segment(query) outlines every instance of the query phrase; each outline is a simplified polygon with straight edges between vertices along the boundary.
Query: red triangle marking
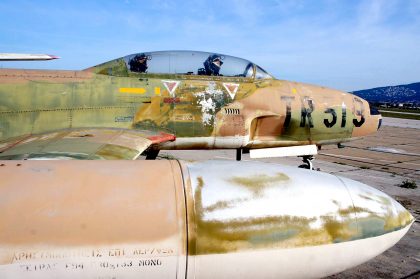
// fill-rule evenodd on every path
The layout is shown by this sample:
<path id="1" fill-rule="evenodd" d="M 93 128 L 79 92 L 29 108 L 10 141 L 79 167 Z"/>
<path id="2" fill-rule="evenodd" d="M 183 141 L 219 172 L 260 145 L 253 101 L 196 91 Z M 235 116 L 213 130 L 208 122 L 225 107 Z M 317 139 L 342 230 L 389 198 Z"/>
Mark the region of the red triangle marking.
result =
<path id="1" fill-rule="evenodd" d="M 170 82 L 166 83 L 167 86 L 170 92 L 172 92 L 174 88 L 177 84 L 176 82 L 171 82 L 169 83 Z"/>
<path id="2" fill-rule="evenodd" d="M 228 84 L 230 85 L 226 85 L 226 86 L 231 93 L 233 93 L 236 89 L 238 86 L 236 85 Z"/>

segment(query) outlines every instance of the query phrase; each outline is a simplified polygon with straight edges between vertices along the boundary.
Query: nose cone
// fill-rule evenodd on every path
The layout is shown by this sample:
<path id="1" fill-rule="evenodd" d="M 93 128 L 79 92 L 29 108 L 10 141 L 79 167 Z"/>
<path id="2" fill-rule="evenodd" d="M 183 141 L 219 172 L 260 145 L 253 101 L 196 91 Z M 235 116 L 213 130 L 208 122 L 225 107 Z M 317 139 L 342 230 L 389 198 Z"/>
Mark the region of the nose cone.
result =
<path id="1" fill-rule="evenodd" d="M 378 109 L 372 106 L 370 106 L 370 115 L 373 121 L 377 123 L 378 124 L 376 126 L 378 131 L 381 126 L 382 122 L 382 117 Z"/>
<path id="2" fill-rule="evenodd" d="M 388 248 L 395 244 L 405 233 L 408 229 L 410 224 L 414 221 L 414 217 L 399 203 L 384 193 L 369 186 L 356 181 L 340 177 L 340 178 L 346 186 L 349 192 L 354 205 L 354 212 L 357 218 L 358 234 L 357 239 L 364 239 L 379 236 L 394 232 L 398 232 L 393 240 L 390 239 Z"/>
<path id="3" fill-rule="evenodd" d="M 387 195 L 364 184 L 351 180 L 319 172 L 304 170 L 273 164 L 250 162 L 235 163 L 224 161 L 211 161 L 188 164 L 190 180 L 193 206 L 188 212 L 194 212 L 194 218 L 189 218 L 189 234 L 194 236 L 189 246 L 189 255 L 194 255 L 195 267 L 199 269 L 196 277 L 215 278 L 309 278 L 324 277 L 358 265 L 371 259 L 394 245 L 408 230 L 414 219 L 408 211 Z M 215 271 L 214 266 L 222 267 Z"/>
<path id="4" fill-rule="evenodd" d="M 358 105 L 359 105 L 361 110 L 356 109 L 356 113 L 353 120 L 354 128 L 353 127 L 352 137 L 358 137 L 365 136 L 371 134 L 376 133 L 380 127 L 382 123 L 382 117 L 379 111 L 374 107 L 370 106 L 367 101 L 357 97 L 359 101 Z M 366 109 L 369 108 L 369 110 Z"/>

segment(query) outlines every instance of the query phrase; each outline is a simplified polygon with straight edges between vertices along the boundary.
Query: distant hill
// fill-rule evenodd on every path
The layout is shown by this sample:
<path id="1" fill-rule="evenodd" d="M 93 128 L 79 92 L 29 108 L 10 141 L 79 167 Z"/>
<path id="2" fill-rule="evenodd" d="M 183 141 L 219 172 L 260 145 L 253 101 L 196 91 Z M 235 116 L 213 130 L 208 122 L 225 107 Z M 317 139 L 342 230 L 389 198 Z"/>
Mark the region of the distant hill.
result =
<path id="1" fill-rule="evenodd" d="M 389 86 L 356 91 L 352 92 L 354 94 L 363 98 L 372 103 L 415 103 L 420 104 L 420 82 L 417 83 L 414 83 L 405 85 Z"/>

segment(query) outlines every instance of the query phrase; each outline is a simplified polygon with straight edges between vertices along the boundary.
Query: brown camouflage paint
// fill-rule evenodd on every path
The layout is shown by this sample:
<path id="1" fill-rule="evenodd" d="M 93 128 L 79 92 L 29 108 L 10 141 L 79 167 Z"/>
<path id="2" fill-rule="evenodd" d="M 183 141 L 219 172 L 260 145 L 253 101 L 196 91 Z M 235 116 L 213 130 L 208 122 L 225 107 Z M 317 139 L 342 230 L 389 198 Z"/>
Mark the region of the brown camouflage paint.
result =
<path id="1" fill-rule="evenodd" d="M 14 70 L 0 69 L 0 142 L 9 142 L 30 135 L 44 134 L 62 130 L 86 128 L 98 128 L 139 129 L 162 131 L 173 134 L 178 138 L 222 137 L 243 136 L 248 138 L 244 145 L 249 148 L 254 148 L 311 144 L 337 143 L 377 131 L 378 116 L 370 116 L 367 102 L 348 93 L 317 86 L 273 79 L 261 80 L 234 77 L 128 73 L 124 61 L 118 59 L 83 71 Z M 199 93 L 204 91 L 205 98 L 211 98 L 214 90 L 221 92 L 214 109 L 207 116 L 210 120 L 204 119 Z M 179 85 L 172 97 L 163 84 L 164 80 L 178 81 Z M 239 83 L 238 90 L 233 100 L 224 87 L 224 83 Z M 205 142 L 198 143 L 191 142 L 181 148 L 213 148 Z M 356 128 L 353 122 L 354 118 L 362 126 Z"/>
<path id="2" fill-rule="evenodd" d="M 26 251 L 47 250 L 74 249 L 86 247 L 116 247 L 130 244 L 157 243 L 171 239 L 178 240 L 172 245 L 180 248 L 180 255 L 186 255 L 187 236 L 186 232 L 185 197 L 183 189 L 183 180 L 178 161 L 154 161 L 150 162 L 140 161 L 62 161 L 1 161 L 0 172 L 1 177 L 0 190 L 2 198 L 0 213 L 0 256 L 0 264 L 10 263 L 15 249 Z"/>

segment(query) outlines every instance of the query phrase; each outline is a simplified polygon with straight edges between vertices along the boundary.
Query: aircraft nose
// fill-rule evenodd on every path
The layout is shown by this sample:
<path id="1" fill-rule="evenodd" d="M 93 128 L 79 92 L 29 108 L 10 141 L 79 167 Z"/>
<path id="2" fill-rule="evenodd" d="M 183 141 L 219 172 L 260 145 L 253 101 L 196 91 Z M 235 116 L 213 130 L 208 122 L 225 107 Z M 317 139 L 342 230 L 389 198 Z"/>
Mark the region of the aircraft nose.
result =
<path id="1" fill-rule="evenodd" d="M 402 205 L 386 194 L 360 182 L 340 177 L 346 186 L 352 199 L 357 220 L 358 234 L 358 239 L 362 239 L 379 236 L 388 235 L 393 235 L 393 237 L 389 237 L 383 242 L 388 244 L 387 247 L 389 247 L 396 243 L 399 239 L 403 237 L 414 220 L 414 217 Z"/>
<path id="2" fill-rule="evenodd" d="M 355 126 L 353 130 L 352 137 L 360 137 L 365 136 L 376 133 L 380 127 L 382 123 L 382 117 L 379 111 L 373 106 L 369 105 L 367 101 L 359 98 L 359 101 L 364 104 L 364 106 L 370 108 L 360 115 L 356 114 L 361 112 L 356 110 L 355 120 L 353 119 L 354 126 Z"/>
<path id="3" fill-rule="evenodd" d="M 370 106 L 370 113 L 371 117 L 372 117 L 377 121 L 377 125 L 376 126 L 378 131 L 381 126 L 382 122 L 382 117 L 379 111 L 376 107 L 372 106 Z"/>

